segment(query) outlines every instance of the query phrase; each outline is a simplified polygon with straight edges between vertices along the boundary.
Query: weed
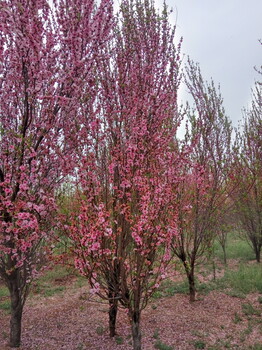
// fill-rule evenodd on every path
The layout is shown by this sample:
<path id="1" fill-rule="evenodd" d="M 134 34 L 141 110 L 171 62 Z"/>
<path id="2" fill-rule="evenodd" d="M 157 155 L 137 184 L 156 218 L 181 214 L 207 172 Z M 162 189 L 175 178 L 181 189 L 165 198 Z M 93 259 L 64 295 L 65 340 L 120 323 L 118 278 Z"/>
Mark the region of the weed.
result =
<path id="1" fill-rule="evenodd" d="M 1 302 L 0 305 L 0 309 L 5 310 L 3 311 L 8 311 L 9 314 L 11 306 L 10 300 L 5 300 Z"/>
<path id="2" fill-rule="evenodd" d="M 104 327 L 100 325 L 98 327 L 97 325 L 96 332 L 98 335 L 103 335 L 105 331 Z"/>
<path id="3" fill-rule="evenodd" d="M 249 346 L 249 350 L 262 350 L 262 344 L 256 343 L 253 345 Z"/>
<path id="4" fill-rule="evenodd" d="M 173 350 L 173 347 L 168 345 L 164 343 L 160 340 L 157 340 L 155 344 L 154 343 L 154 348 L 160 350 Z"/>
<path id="5" fill-rule="evenodd" d="M 234 317 L 233 323 L 234 322 L 236 324 L 237 324 L 242 321 L 242 319 L 237 312 L 235 312 Z"/>
<path id="6" fill-rule="evenodd" d="M 239 270 L 235 271 L 226 270 L 224 277 L 218 281 L 218 285 L 223 289 L 228 287 L 232 289 L 233 293 L 237 293 L 235 296 L 240 297 L 253 292 L 258 292 L 262 293 L 262 270 L 260 266 L 252 264 L 253 265 L 240 265 Z"/>
<path id="7" fill-rule="evenodd" d="M 116 336 L 115 339 L 117 345 L 120 345 L 124 343 L 124 341 L 122 337 L 120 336 Z"/>
<path id="8" fill-rule="evenodd" d="M 261 314 L 261 312 L 259 310 L 255 309 L 251 303 L 244 303 L 246 304 L 242 304 L 242 310 L 244 314 L 248 316 L 253 315 L 260 316 Z"/>
<path id="9" fill-rule="evenodd" d="M 44 291 L 44 296 L 46 297 L 50 297 L 65 290 L 65 287 L 63 286 L 59 286 L 57 287 L 49 288 Z"/>
<path id="10" fill-rule="evenodd" d="M 209 335 L 207 333 L 203 333 L 198 330 L 194 330 L 190 333 L 194 336 L 201 337 L 205 337 Z"/>
<path id="11" fill-rule="evenodd" d="M 262 296 L 259 296 L 258 299 L 258 301 L 261 305 L 262 303 Z"/>
<path id="12" fill-rule="evenodd" d="M 79 288 L 83 287 L 86 283 L 86 278 L 82 276 L 78 276 L 77 281 L 76 279 L 75 285 L 78 289 Z"/>
<path id="13" fill-rule="evenodd" d="M 195 349 L 205 349 L 206 345 L 207 344 L 203 341 L 201 340 L 197 340 L 193 342 Z"/>
<path id="14" fill-rule="evenodd" d="M 37 282 L 42 283 L 47 282 L 49 283 L 50 281 L 53 282 L 56 280 L 62 280 L 72 273 L 73 270 L 63 266 L 60 266 L 56 265 L 55 267 L 51 269 L 46 271 L 38 280 Z"/>
<path id="15" fill-rule="evenodd" d="M 154 339 L 158 339 L 159 337 L 159 329 L 156 329 L 154 332 L 153 337 Z"/>
<path id="16" fill-rule="evenodd" d="M 247 335 L 251 334 L 253 330 L 251 323 L 252 322 L 248 322 L 248 327 L 244 330 L 244 334 Z"/>
<path id="17" fill-rule="evenodd" d="M 248 243 L 244 240 L 240 239 L 235 233 L 231 233 L 228 235 L 226 251 L 227 255 L 227 259 L 236 259 L 248 261 L 254 259 L 254 254 L 252 249 Z M 223 251 L 221 245 L 217 242 L 215 242 L 214 247 L 215 252 L 215 256 L 219 258 L 222 262 L 223 260 Z"/>
<path id="18" fill-rule="evenodd" d="M 3 331 L 2 330 L 2 335 L 4 339 L 8 339 L 9 336 L 7 332 Z"/>
<path id="19" fill-rule="evenodd" d="M 9 296 L 9 293 L 8 288 L 4 287 L 1 287 L 0 290 L 0 299 L 1 297 L 5 297 Z"/>

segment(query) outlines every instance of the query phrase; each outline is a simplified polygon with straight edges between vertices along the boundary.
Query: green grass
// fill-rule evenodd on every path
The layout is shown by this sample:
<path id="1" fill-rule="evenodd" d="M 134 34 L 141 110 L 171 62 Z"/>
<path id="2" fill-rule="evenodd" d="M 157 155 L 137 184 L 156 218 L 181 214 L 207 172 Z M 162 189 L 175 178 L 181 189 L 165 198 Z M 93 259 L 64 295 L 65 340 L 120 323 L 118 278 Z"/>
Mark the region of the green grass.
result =
<path id="1" fill-rule="evenodd" d="M 205 349 L 206 345 L 204 341 L 200 340 L 196 340 L 198 341 L 194 341 L 194 345 L 195 349 Z"/>
<path id="2" fill-rule="evenodd" d="M 237 270 L 229 270 L 229 269 L 225 271 L 224 277 L 204 283 L 199 282 L 196 274 L 196 286 L 197 292 L 203 294 L 207 294 L 211 291 L 216 290 L 220 290 L 225 291 L 225 293 L 233 297 L 245 299 L 247 294 L 254 292 L 262 293 L 262 272 L 261 265 L 256 263 L 247 265 L 241 264 Z M 167 279 L 163 282 L 158 290 L 154 293 L 153 298 L 158 299 L 158 298 L 174 296 L 176 294 L 188 294 L 189 290 L 188 287 L 188 282 L 185 277 L 184 281 L 178 283 Z"/>
<path id="3" fill-rule="evenodd" d="M 124 339 L 120 336 L 116 336 L 115 339 L 116 344 L 118 345 L 122 345 L 124 343 Z"/>
<path id="4" fill-rule="evenodd" d="M 250 345 L 248 349 L 251 350 L 262 350 L 262 344 L 257 343 L 251 346 Z"/>
<path id="5" fill-rule="evenodd" d="M 6 286 L 1 286 L 0 289 L 0 310 L 2 310 L 7 314 L 11 313 L 10 312 L 10 308 L 11 306 L 9 297 L 9 293 L 8 288 L 4 287 Z"/>
<path id="6" fill-rule="evenodd" d="M 59 286 L 55 287 L 49 287 L 45 288 L 44 292 L 44 296 L 46 297 L 50 297 L 58 293 L 60 293 L 64 291 L 65 290 L 65 286 Z"/>
<path id="7" fill-rule="evenodd" d="M 173 296 L 176 294 L 188 294 L 189 292 L 189 288 L 187 279 L 186 278 L 181 282 L 176 282 L 169 280 L 168 279 L 163 282 L 158 290 L 153 294 L 153 298 L 159 299 L 158 298 Z M 217 288 L 217 286 L 216 282 L 211 281 L 207 283 L 200 283 L 198 280 L 196 275 L 196 286 L 197 292 L 199 292 L 203 294 L 207 294 L 211 291 Z"/>
<path id="8" fill-rule="evenodd" d="M 105 332 L 105 330 L 103 326 L 102 325 L 98 325 L 96 328 L 96 333 L 99 335 L 103 335 Z"/>
<path id="9" fill-rule="evenodd" d="M 1 301 L 0 304 L 0 309 L 3 310 L 8 314 L 10 313 L 11 308 L 11 304 L 9 299 L 7 300 Z"/>
<path id="10" fill-rule="evenodd" d="M 241 264 L 238 270 L 227 270 L 223 278 L 217 280 L 218 286 L 222 289 L 226 288 L 230 288 L 237 293 L 241 293 L 245 295 L 249 293 L 256 292 L 262 293 L 262 272 L 261 265 L 257 264 L 245 265 Z"/>
<path id="11" fill-rule="evenodd" d="M 242 310 L 245 315 L 249 316 L 253 315 L 260 316 L 261 314 L 261 312 L 259 310 L 255 309 L 251 303 L 246 303 L 242 304 Z"/>
<path id="12" fill-rule="evenodd" d="M 178 293 L 179 293 L 183 294 L 188 292 L 188 285 L 186 280 L 182 281 L 184 282 L 177 283 L 168 279 L 164 281 L 163 282 L 158 290 L 153 294 L 153 298 L 157 298 L 156 299 L 164 297 L 172 296 Z"/>
<path id="13" fill-rule="evenodd" d="M 38 279 L 33 282 L 32 289 L 33 293 L 38 294 L 40 294 L 46 297 L 50 297 L 58 293 L 60 293 L 64 291 L 66 287 L 65 286 L 68 276 L 75 274 L 75 271 L 66 267 L 57 265 L 51 269 L 44 272 L 42 276 Z"/>
<path id="14" fill-rule="evenodd" d="M 154 348 L 160 350 L 171 350 L 175 349 L 173 347 L 168 345 L 164 343 L 160 340 L 157 340 L 154 345 Z"/>
<path id="15" fill-rule="evenodd" d="M 9 292 L 7 287 L 2 286 L 1 288 L 0 286 L 0 298 L 9 296 Z"/>
<path id="16" fill-rule="evenodd" d="M 53 282 L 56 280 L 62 280 L 68 276 L 69 275 L 74 273 L 74 270 L 63 266 L 57 265 L 52 268 L 52 269 L 45 271 L 45 273 L 36 281 L 42 283 L 47 282 L 49 283 L 50 281 Z"/>
<path id="17" fill-rule="evenodd" d="M 248 261 L 253 260 L 255 259 L 255 255 L 252 249 L 246 240 L 242 239 L 235 233 L 229 233 L 226 247 L 226 251 L 227 259 L 236 259 L 244 261 Z M 215 253 L 215 257 L 219 258 L 222 262 L 223 260 L 223 251 L 221 246 L 218 241 L 215 241 L 214 246 Z"/>

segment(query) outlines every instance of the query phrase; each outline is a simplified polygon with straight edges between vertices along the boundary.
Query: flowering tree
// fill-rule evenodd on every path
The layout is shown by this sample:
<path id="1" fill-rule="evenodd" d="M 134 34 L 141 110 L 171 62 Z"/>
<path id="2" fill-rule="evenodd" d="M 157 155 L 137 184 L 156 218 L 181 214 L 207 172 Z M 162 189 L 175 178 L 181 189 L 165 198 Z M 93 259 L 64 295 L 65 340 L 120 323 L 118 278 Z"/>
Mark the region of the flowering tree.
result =
<path id="1" fill-rule="evenodd" d="M 37 253 L 43 241 L 47 240 L 51 233 L 50 224 L 55 210 L 54 191 L 65 176 L 69 174 L 75 165 L 72 150 L 76 140 L 72 138 L 76 125 L 76 119 L 79 114 L 89 110 L 94 94 L 92 84 L 88 84 L 89 77 L 93 75 L 93 62 L 99 53 L 98 48 L 108 35 L 108 31 L 110 27 L 111 9 L 110 1 L 102 1 L 99 8 L 95 8 L 94 1 L 68 1 L 50 2 L 43 0 L 29 1 L 25 0 L 1 1 L 0 14 L 0 191 L 0 275 L 10 291 L 11 303 L 10 346 L 19 347 L 21 336 L 21 323 L 23 307 L 29 290 L 29 286 L 36 273 L 37 261 Z"/>
<path id="2" fill-rule="evenodd" d="M 187 148 L 191 150 L 189 162 L 184 165 L 183 172 L 183 179 L 177 192 L 179 235 L 174 239 L 173 250 L 176 256 L 180 259 L 184 266 L 188 278 L 190 294 L 190 300 L 194 302 L 196 293 L 195 280 L 195 268 L 197 261 L 205 256 L 211 249 L 215 233 L 220 224 L 219 218 L 224 216 L 228 195 L 229 183 L 227 173 L 227 169 L 230 163 L 230 155 L 231 127 L 223 109 L 221 96 L 217 92 L 213 83 L 209 84 L 204 82 L 198 65 L 188 59 L 186 82 L 190 93 L 194 100 L 195 106 L 195 112 L 188 111 L 188 127 L 183 146 L 182 148 Z"/>
<path id="3" fill-rule="evenodd" d="M 161 15 L 156 12 L 152 1 L 128 1 L 124 0 L 121 5 L 118 25 L 113 39 L 107 47 L 108 58 L 100 68 L 101 91 L 97 103 L 100 107 L 100 112 L 93 121 L 79 176 L 79 199 L 81 206 L 79 215 L 72 218 L 71 235 L 74 245 L 76 267 L 89 279 L 93 292 L 109 300 L 110 334 L 114 337 L 117 308 L 119 304 L 126 309 L 132 326 L 133 344 L 135 350 L 141 349 L 140 315 L 148 300 L 164 277 L 166 268 L 171 258 L 171 242 L 176 232 L 176 216 L 174 208 L 171 204 L 172 192 L 179 181 L 178 177 L 181 160 L 174 150 L 176 129 L 179 123 L 179 117 L 177 111 L 177 92 L 179 80 L 179 51 L 175 47 L 173 41 L 174 32 L 169 26 L 167 8 Z M 171 166 L 176 162 L 176 168 Z"/>
<path id="4" fill-rule="evenodd" d="M 257 262 L 260 262 L 262 243 L 262 156 L 262 92 L 261 83 L 257 82 L 253 94 L 253 99 L 251 109 L 245 112 L 245 118 L 242 132 L 237 133 L 236 148 L 236 155 L 234 165 L 234 176 L 232 180 L 236 185 L 232 197 L 236 210 L 236 214 L 240 224 L 240 227 L 254 251 Z"/>

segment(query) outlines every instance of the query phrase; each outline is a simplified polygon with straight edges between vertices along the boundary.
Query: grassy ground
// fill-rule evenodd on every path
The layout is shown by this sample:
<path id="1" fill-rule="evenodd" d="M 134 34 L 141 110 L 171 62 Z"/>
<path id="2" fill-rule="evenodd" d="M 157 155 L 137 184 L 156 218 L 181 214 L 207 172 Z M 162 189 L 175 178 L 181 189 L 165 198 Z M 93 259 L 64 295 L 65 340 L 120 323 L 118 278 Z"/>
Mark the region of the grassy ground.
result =
<path id="1" fill-rule="evenodd" d="M 227 259 L 237 259 L 244 262 L 255 260 L 255 256 L 253 251 L 250 245 L 244 240 L 239 238 L 239 236 L 235 233 L 229 233 L 227 239 L 226 251 Z M 223 261 L 223 251 L 218 241 L 215 241 L 214 246 L 215 257 L 218 258 L 222 263 Z"/>
<path id="2" fill-rule="evenodd" d="M 229 234 L 227 245 L 227 256 L 228 264 L 225 266 L 223 262 L 223 251 L 218 242 L 215 242 L 214 247 L 214 256 L 211 260 L 206 262 L 204 266 L 198 266 L 196 270 L 196 280 L 197 292 L 205 294 L 213 290 L 221 290 L 232 296 L 245 298 L 247 294 L 257 292 L 262 294 L 262 269 L 261 264 L 256 263 L 254 254 L 251 248 L 247 242 L 242 240 L 236 234 Z M 164 281 L 160 289 L 155 293 L 154 297 L 157 298 L 167 296 L 172 296 L 177 293 L 188 293 L 188 284 L 186 276 L 182 282 L 177 282 L 170 280 Z M 178 261 L 177 264 L 178 268 L 183 274 L 183 268 Z M 217 275 L 221 275 L 222 271 L 222 277 L 213 278 Z M 202 277 L 201 281 L 198 277 Z"/>

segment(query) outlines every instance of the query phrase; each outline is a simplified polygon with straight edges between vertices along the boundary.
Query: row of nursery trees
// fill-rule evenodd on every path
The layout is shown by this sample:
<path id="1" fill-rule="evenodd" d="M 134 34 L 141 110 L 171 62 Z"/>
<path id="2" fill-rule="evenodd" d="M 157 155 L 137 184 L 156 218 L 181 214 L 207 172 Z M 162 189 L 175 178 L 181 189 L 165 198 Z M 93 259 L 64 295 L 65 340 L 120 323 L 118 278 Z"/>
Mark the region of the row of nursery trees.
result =
<path id="1" fill-rule="evenodd" d="M 130 320 L 134 350 L 141 350 L 141 335 L 140 326 L 141 312 L 168 272 L 169 263 L 176 255 L 183 263 L 190 287 L 190 300 L 195 300 L 195 265 L 203 256 L 211 251 L 214 239 L 218 237 L 223 247 L 230 226 L 237 225 L 250 241 L 259 263 L 262 243 L 262 153 L 261 84 L 256 82 L 251 109 L 246 111 L 243 126 L 232 141 L 232 127 L 225 114 L 219 89 L 203 80 L 199 66 L 189 59 L 183 73 L 181 69 L 180 44 L 174 42 L 175 28 L 171 27 L 166 6 L 159 12 L 155 10 L 153 0 L 122 0 L 118 14 L 114 16 L 112 0 L 102 0 L 97 4 L 92 0 L 18 0 L 3 0 L 0 9 L 0 255 L 0 275 L 11 294 L 10 346 L 20 347 L 22 312 L 32 281 L 37 275 L 43 250 L 50 252 L 53 240 L 59 235 L 68 237 L 76 267 L 89 281 L 92 292 L 109 302 L 109 334 L 114 337 L 118 307 L 126 308 Z M 194 107 L 178 108 L 177 94 L 182 79 L 194 100 Z M 182 140 L 177 137 L 177 131 L 184 117 L 186 121 L 186 132 Z M 71 194 L 60 195 L 65 183 L 71 183 Z"/>

